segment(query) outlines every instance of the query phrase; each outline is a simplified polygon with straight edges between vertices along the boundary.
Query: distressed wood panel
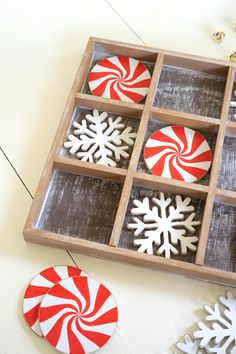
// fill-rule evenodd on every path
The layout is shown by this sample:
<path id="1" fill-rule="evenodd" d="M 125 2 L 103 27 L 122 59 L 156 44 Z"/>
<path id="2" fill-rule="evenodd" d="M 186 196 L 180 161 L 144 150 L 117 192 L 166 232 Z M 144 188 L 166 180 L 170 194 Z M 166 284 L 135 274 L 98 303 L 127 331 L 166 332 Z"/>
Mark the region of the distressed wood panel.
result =
<path id="1" fill-rule="evenodd" d="M 38 229 L 88 240 L 103 243 L 108 243 L 109 241 L 122 189 L 122 184 L 96 178 L 73 174 L 56 170 L 54 173 L 47 196 L 37 227 Z"/>
<path id="2" fill-rule="evenodd" d="M 223 100 L 226 78 L 222 76 L 215 75 L 195 70 L 175 67 L 165 65 L 162 70 L 154 102 L 154 106 L 171 109 L 178 111 L 201 115 L 216 118 L 220 118 L 220 116 Z"/>
<path id="3" fill-rule="evenodd" d="M 236 272 L 236 207 L 231 206 L 218 203 L 215 203 L 214 205 L 211 224 L 209 234 L 206 253 L 205 258 L 205 265 L 211 267 L 232 272 Z"/>
<path id="4" fill-rule="evenodd" d="M 225 137 L 221 159 L 221 164 L 219 176 L 218 181 L 218 186 L 223 189 L 236 190 L 236 138 L 230 137 Z"/>

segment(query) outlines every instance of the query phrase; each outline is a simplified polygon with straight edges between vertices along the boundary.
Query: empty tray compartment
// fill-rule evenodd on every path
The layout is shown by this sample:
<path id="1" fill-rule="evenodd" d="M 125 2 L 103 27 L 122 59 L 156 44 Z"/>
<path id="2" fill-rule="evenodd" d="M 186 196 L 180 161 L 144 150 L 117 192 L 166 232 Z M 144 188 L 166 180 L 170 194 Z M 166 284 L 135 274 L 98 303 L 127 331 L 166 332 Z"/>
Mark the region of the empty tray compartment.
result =
<path id="1" fill-rule="evenodd" d="M 149 51 L 141 50 L 133 50 L 130 48 L 121 48 L 112 46 L 108 44 L 99 43 L 95 43 L 93 50 L 92 57 L 90 58 L 90 62 L 88 70 L 84 84 L 81 91 L 82 93 L 91 94 L 91 92 L 88 84 L 88 80 L 89 74 L 93 67 L 100 61 L 106 58 L 117 56 L 126 56 L 131 57 L 142 62 L 148 69 L 151 75 L 152 75 L 154 68 L 157 55 L 156 53 L 150 53 Z M 146 98 L 144 98 L 140 103 L 144 103 Z"/>
<path id="2" fill-rule="evenodd" d="M 225 136 L 222 153 L 221 160 L 221 165 L 219 173 L 218 182 L 218 186 L 223 189 L 234 190 L 235 192 L 236 188 L 236 137 Z"/>
<path id="3" fill-rule="evenodd" d="M 60 156 L 77 159 L 77 153 L 85 153 L 86 162 L 87 160 L 88 162 L 91 154 L 94 164 L 100 159 L 94 156 L 99 148 L 98 141 L 99 141 L 98 137 L 103 135 L 104 139 L 101 145 L 106 147 L 112 154 L 109 158 L 116 163 L 116 167 L 127 169 L 132 154 L 133 146 L 135 142 L 135 137 L 131 134 L 137 133 L 140 121 L 142 111 L 135 111 L 129 110 L 127 114 L 123 113 L 119 114 L 119 112 L 115 113 L 107 111 L 106 110 L 107 116 L 98 126 L 97 130 L 93 128 L 95 122 L 91 122 L 91 117 L 86 118 L 87 115 L 93 116 L 94 108 L 83 107 L 78 105 L 75 109 L 65 138 L 63 143 L 65 142 L 72 143 L 68 137 L 71 134 L 75 140 L 75 150 L 72 154 L 70 148 L 65 148 L 63 144 L 59 153 Z M 116 160 L 114 150 L 116 146 L 126 146 L 125 151 L 129 156 L 121 157 L 119 161 Z M 122 138 L 122 133 L 127 127 L 131 128 L 129 136 L 130 136 L 133 143 L 129 144 Z M 112 136 L 117 129 L 119 131 L 120 143 L 118 145 L 116 141 Z M 78 127 L 73 126 L 73 123 L 83 124 L 83 128 L 81 128 L 81 132 L 78 135 Z M 76 143 L 80 140 L 86 143 L 76 148 Z M 100 117 L 105 110 L 99 109 L 99 103 L 96 108 L 99 112 Z M 87 139 L 80 139 L 85 135 Z M 123 128 L 118 125 L 124 124 Z M 106 140 L 108 145 L 103 144 Z M 110 118 L 112 118 L 112 123 L 110 122 Z M 107 125 L 106 129 L 103 125 Z M 96 122 L 96 116 L 94 120 Z"/>
<path id="4" fill-rule="evenodd" d="M 220 118 L 226 82 L 226 69 L 222 72 L 221 68 L 213 70 L 205 71 L 201 71 L 201 69 L 194 69 L 198 66 L 198 62 L 191 61 L 190 64 L 186 59 L 186 67 L 180 67 L 169 64 L 165 64 L 162 69 L 155 95 L 154 102 L 154 106 L 173 110 L 183 112 L 216 118 Z"/>
<path id="5" fill-rule="evenodd" d="M 175 124 L 170 124 L 172 123 L 167 124 L 160 120 L 154 119 L 151 118 L 148 125 L 142 150 L 140 156 L 137 170 L 140 172 L 144 172 L 150 174 L 150 172 L 145 163 L 144 158 L 144 147 L 149 137 L 156 131 L 168 126 L 173 125 L 177 125 Z M 217 134 L 213 131 L 208 131 L 196 129 L 193 128 L 194 130 L 199 132 L 202 136 L 204 136 L 208 143 L 210 147 L 212 152 L 212 156 L 214 156 L 215 147 L 216 139 Z M 209 184 L 210 176 L 210 168 L 209 170 L 204 177 L 193 183 L 204 184 L 202 185 L 207 185 Z M 159 119 L 162 119 L 161 115 Z M 173 121 L 174 123 L 174 119 L 173 117 Z"/>
<path id="6" fill-rule="evenodd" d="M 177 204 L 176 199 L 177 194 L 166 192 L 168 187 L 156 189 L 149 189 L 135 185 L 134 185 L 132 189 L 121 234 L 119 242 L 119 247 L 129 249 L 137 252 L 139 246 L 136 246 L 133 244 L 134 240 L 141 239 L 145 239 L 144 235 L 144 231 L 148 231 L 148 228 L 142 231 L 138 237 L 134 237 L 134 233 L 135 229 L 130 229 L 126 226 L 135 222 L 133 218 L 137 217 L 141 221 L 147 224 L 153 223 L 153 221 L 145 221 L 141 215 L 132 215 L 131 209 L 136 207 L 133 202 L 136 199 L 142 202 L 145 197 L 149 197 L 149 210 L 156 206 L 156 205 L 152 200 L 153 197 L 159 199 L 160 197 L 160 192 L 163 192 L 165 199 L 171 198 L 171 202 L 166 209 L 166 217 L 170 216 L 170 211 L 169 206 L 172 206 L 176 208 Z M 204 212 L 205 200 L 199 199 L 194 196 L 189 204 L 190 205 L 194 206 L 194 210 L 195 216 L 193 220 L 202 222 L 203 212 Z M 170 258 L 188 262 L 194 262 L 196 253 L 188 249 L 187 255 L 182 255 L 180 251 L 180 243 L 178 240 L 178 244 L 173 246 L 178 250 L 179 254 L 176 255 L 172 254 Z M 201 224 L 194 226 L 196 231 L 194 232 L 186 231 L 186 236 L 195 236 L 199 237 L 201 228 Z M 163 243 L 163 234 L 161 234 L 161 242 L 158 246 L 153 243 L 153 257 L 158 257 L 159 255 L 156 254 L 157 250 Z M 183 212 L 184 218 L 185 221 L 192 212 Z M 183 224 L 178 226 L 173 226 L 174 228 L 179 229 L 184 229 Z M 187 192 L 186 195 L 180 194 L 183 200 L 189 196 Z M 158 205 L 158 211 L 160 217 L 162 213 Z M 156 226 L 150 229 L 155 230 Z M 164 253 L 160 256 L 164 258 Z M 175 221 L 179 221 L 180 219 L 175 219 Z M 170 241 L 170 233 L 168 230 L 169 236 Z M 195 244 L 197 248 L 197 243 L 195 243 Z"/>
<path id="7" fill-rule="evenodd" d="M 118 205 L 122 189 L 122 184 L 108 180 L 104 180 L 92 177 L 74 174 L 58 170 L 55 170 L 52 178 L 36 228 L 46 231 L 101 243 L 108 244 L 109 242 Z"/>
<path id="8" fill-rule="evenodd" d="M 215 203 L 214 205 L 209 234 L 204 264 L 207 266 L 227 271 L 234 272 L 236 271 L 236 207 L 224 204 L 219 203 Z"/>
<path id="9" fill-rule="evenodd" d="M 236 107 L 230 107 L 229 112 L 229 120 L 236 122 Z M 235 75 L 234 81 L 232 93 L 231 100 L 235 102 L 236 105 L 236 77 Z"/>

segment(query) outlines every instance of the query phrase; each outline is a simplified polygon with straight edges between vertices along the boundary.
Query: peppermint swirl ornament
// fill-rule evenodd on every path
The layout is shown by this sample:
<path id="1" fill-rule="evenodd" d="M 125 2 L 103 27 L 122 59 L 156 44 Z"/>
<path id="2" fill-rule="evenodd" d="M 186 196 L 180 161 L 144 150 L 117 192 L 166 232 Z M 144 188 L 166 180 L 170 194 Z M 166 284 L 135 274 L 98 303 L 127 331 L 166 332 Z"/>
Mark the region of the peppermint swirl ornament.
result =
<path id="1" fill-rule="evenodd" d="M 160 176 L 188 182 L 193 182 L 202 178 L 208 171 L 211 165 L 212 155 L 209 145 L 204 137 L 194 130 L 181 126 L 168 126 L 152 134 L 148 139 L 144 148 L 144 160 L 149 171 L 156 176 Z"/>
<path id="2" fill-rule="evenodd" d="M 103 97 L 125 101 L 132 102 L 141 102 L 147 94 L 150 85 L 151 77 L 150 73 L 146 66 L 141 62 L 135 59 L 125 56 L 114 56 L 101 60 L 94 66 L 89 75 L 88 80 L 89 87 L 93 95 Z"/>
<path id="3" fill-rule="evenodd" d="M 58 282 L 69 277 L 74 276 L 86 276 L 86 273 L 75 267 L 69 266 L 54 266 L 56 267 L 51 267 L 44 270 L 37 275 L 33 279 L 28 286 L 25 292 L 23 302 L 23 314 L 28 324 L 34 332 L 40 336 L 42 336 L 42 332 L 39 323 L 39 309 L 41 302 L 48 290 Z"/>
<path id="4" fill-rule="evenodd" d="M 92 278 L 86 277 L 72 277 L 61 281 L 51 288 L 45 296 L 41 304 L 39 315 L 40 325 L 45 339 L 56 349 L 63 353 L 70 354 L 85 354 L 93 352 L 105 345 L 112 335 L 116 327 L 118 318 L 118 312 L 116 303 L 114 298 L 107 288 Z"/>

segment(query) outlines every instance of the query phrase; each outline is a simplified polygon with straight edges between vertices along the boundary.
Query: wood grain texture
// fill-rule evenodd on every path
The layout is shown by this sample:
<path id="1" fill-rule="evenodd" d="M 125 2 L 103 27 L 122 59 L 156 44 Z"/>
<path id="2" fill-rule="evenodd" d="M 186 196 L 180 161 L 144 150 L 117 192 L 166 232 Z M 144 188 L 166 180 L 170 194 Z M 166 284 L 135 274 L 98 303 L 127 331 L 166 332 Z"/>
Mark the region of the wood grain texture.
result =
<path id="1" fill-rule="evenodd" d="M 222 163 L 221 164 L 218 181 L 218 186 L 219 188 L 231 190 L 236 191 L 236 138 L 232 137 L 228 137 L 226 136 L 224 140 L 221 159 Z"/>
<path id="2" fill-rule="evenodd" d="M 110 99 L 101 97 L 93 96 L 90 94 L 77 93 L 75 97 L 75 101 L 77 105 L 91 109 L 94 108 L 101 110 L 103 110 L 114 113 L 124 114 L 135 118 L 140 119 L 143 111 L 144 105 L 139 103 L 119 101 L 114 99 Z"/>
<path id="3" fill-rule="evenodd" d="M 179 193 L 177 194 L 186 195 L 191 197 L 193 196 L 197 198 L 205 200 L 208 193 L 209 187 L 204 185 L 191 183 L 158 176 L 153 175 L 140 172 L 136 172 L 134 175 L 134 184 L 140 187 L 146 188 L 150 188 L 156 190 L 160 190 L 164 192 Z"/>
<path id="4" fill-rule="evenodd" d="M 79 174 L 87 176 L 91 176 L 105 179 L 112 180 L 119 182 L 124 182 L 126 174 L 127 174 L 127 170 L 121 168 L 99 165 L 101 164 L 94 164 L 76 159 L 69 158 L 67 157 L 55 156 L 53 163 L 54 168 L 57 169 L 72 173 Z"/>
<path id="5" fill-rule="evenodd" d="M 232 272 L 236 272 L 236 207 L 231 206 L 217 203 L 215 203 L 213 208 L 213 212 L 210 227 L 207 246 L 206 251 L 204 264 L 207 266 L 228 271 Z"/>
<path id="6" fill-rule="evenodd" d="M 156 93 L 154 105 L 163 108 L 172 109 L 178 111 L 183 112 L 216 118 L 220 118 L 221 109 L 223 101 L 226 79 L 224 76 L 214 75 L 200 71 L 174 67 L 164 65 L 162 71 Z"/>
<path id="7" fill-rule="evenodd" d="M 159 120 L 165 124 L 183 125 L 193 129 L 200 129 L 204 131 L 204 132 L 208 132 L 217 133 L 220 123 L 219 119 L 202 116 L 199 115 L 182 112 L 175 111 L 175 110 L 156 107 L 153 107 L 151 111 L 151 119 Z"/>
<path id="8" fill-rule="evenodd" d="M 122 185 L 117 183 L 100 179 L 73 174 L 61 171 L 55 171 L 47 195 L 42 212 L 37 224 L 37 228 L 47 231 L 102 243 L 108 243 L 109 241 L 122 189 Z"/>

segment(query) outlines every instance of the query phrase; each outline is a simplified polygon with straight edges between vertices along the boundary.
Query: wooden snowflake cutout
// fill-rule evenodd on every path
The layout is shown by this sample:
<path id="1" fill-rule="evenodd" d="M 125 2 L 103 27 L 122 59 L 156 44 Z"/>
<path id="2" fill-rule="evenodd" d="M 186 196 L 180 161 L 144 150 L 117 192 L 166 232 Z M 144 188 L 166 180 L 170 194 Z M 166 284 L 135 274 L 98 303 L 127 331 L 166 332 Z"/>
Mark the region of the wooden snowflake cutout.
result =
<path id="1" fill-rule="evenodd" d="M 146 252 L 149 254 L 153 254 L 154 246 L 158 246 L 156 253 L 159 255 L 164 254 L 166 258 L 170 258 L 172 254 L 177 255 L 179 252 L 177 246 L 180 246 L 181 254 L 186 255 L 188 250 L 196 251 L 196 244 L 198 241 L 198 237 L 194 235 L 195 230 L 195 226 L 199 225 L 201 221 L 195 221 L 194 206 L 190 205 L 191 200 L 189 197 L 182 199 L 181 195 L 177 195 L 175 199 L 175 206 L 171 205 L 172 199 L 170 198 L 165 199 L 164 193 L 161 192 L 159 198 L 151 198 L 154 206 L 150 208 L 150 200 L 146 196 L 142 201 L 136 200 L 132 201 L 135 207 L 130 212 L 135 216 L 133 219 L 134 223 L 129 223 L 127 227 L 134 230 L 134 237 L 139 237 L 143 232 L 144 238 L 134 240 L 134 245 L 139 247 L 137 252 Z M 137 218 L 136 216 L 142 216 L 142 219 Z M 186 234 L 187 230 L 190 235 Z"/>
<path id="2" fill-rule="evenodd" d="M 67 148 L 72 155 L 76 154 L 77 157 L 83 161 L 87 161 L 114 167 L 122 158 L 128 159 L 129 155 L 128 149 L 134 144 L 136 133 L 132 132 L 132 128 L 129 126 L 125 127 L 120 116 L 114 119 L 108 116 L 108 113 L 102 112 L 100 115 L 98 110 L 94 109 L 92 114 L 87 114 L 81 123 L 75 122 L 73 123 L 74 133 L 68 136 L 68 141 L 64 142 L 64 147 Z"/>
<path id="3" fill-rule="evenodd" d="M 234 299 L 233 295 L 229 290 L 225 297 L 220 295 L 219 299 L 219 303 L 216 303 L 213 307 L 207 306 L 204 307 L 208 315 L 205 318 L 205 322 L 198 322 L 198 326 L 199 330 L 193 333 L 194 338 L 201 340 L 199 346 L 203 348 L 207 347 L 207 353 L 224 354 L 229 354 L 227 353 L 236 354 L 236 299 Z"/>
<path id="4" fill-rule="evenodd" d="M 176 345 L 177 349 L 182 352 L 180 353 L 189 354 L 205 354 L 207 353 L 205 349 L 201 349 L 199 346 L 199 342 L 197 339 L 193 339 L 190 335 L 185 335 L 184 338 L 184 342 L 178 342 Z M 175 354 L 177 354 L 176 352 Z"/>

